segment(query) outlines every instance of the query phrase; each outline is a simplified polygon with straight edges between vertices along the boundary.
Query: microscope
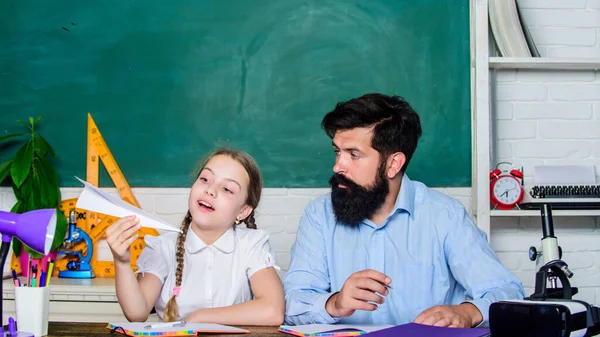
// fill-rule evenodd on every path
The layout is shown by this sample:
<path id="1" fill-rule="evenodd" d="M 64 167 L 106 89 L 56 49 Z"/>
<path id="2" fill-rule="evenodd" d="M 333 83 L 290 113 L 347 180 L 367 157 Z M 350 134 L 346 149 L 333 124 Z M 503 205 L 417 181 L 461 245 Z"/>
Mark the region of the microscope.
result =
<path id="1" fill-rule="evenodd" d="M 562 250 L 554 233 L 551 205 L 545 204 L 541 206 L 542 228 L 543 236 L 541 240 L 542 246 L 541 252 L 537 252 L 536 248 L 532 246 L 529 250 L 529 260 L 536 262 L 541 258 L 543 265 L 536 274 L 535 292 L 530 297 L 526 298 L 530 300 L 547 299 L 565 299 L 570 300 L 579 290 L 575 287 L 571 287 L 569 280 L 574 275 L 569 269 L 567 264 L 561 260 L 562 256 Z M 558 287 L 557 280 L 560 280 L 562 287 Z"/>
<path id="2" fill-rule="evenodd" d="M 66 266 L 67 269 L 59 272 L 58 277 L 61 278 L 70 278 L 83 279 L 94 278 L 95 276 L 90 264 L 93 253 L 93 244 L 89 236 L 82 230 L 76 226 L 76 220 L 77 214 L 75 210 L 71 210 L 69 215 L 68 234 L 68 238 L 64 241 L 63 246 L 64 250 L 59 251 L 59 254 L 63 254 L 67 257 L 74 257 L 75 259 L 68 262 Z M 74 245 L 83 241 L 87 247 L 87 253 L 83 256 L 83 250 L 70 250 Z"/>
<path id="3" fill-rule="evenodd" d="M 562 251 L 554 234 L 551 205 L 543 204 L 541 208 L 542 228 L 543 236 L 541 240 L 542 247 L 539 253 L 535 247 L 529 247 L 529 258 L 533 261 L 541 259 L 543 264 L 536 274 L 534 294 L 521 300 L 510 300 L 494 302 L 490 305 L 489 316 L 490 331 L 493 337 L 526 337 L 577 336 L 585 337 L 600 334 L 600 308 L 572 298 L 578 291 L 576 287 L 572 287 L 569 280 L 574 275 L 569 269 L 567 263 L 562 260 Z M 560 286 L 556 282 L 560 280 Z"/>

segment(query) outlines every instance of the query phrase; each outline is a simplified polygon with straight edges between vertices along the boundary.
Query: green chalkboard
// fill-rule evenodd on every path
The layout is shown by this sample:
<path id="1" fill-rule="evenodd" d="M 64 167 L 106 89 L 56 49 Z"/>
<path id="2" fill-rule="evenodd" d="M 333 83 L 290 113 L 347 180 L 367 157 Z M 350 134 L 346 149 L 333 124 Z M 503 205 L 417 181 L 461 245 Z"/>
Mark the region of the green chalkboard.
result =
<path id="1" fill-rule="evenodd" d="M 469 34 L 469 0 L 152 0 L 62 1 L 6 0 L 0 2 L 0 135 L 21 130 L 14 120 L 41 115 L 40 131 L 59 155 L 56 162 L 62 186 L 80 186 L 72 175 L 85 176 L 86 129 L 87 111 L 91 113 L 131 186 L 190 186 L 190 176 L 202 156 L 220 143 L 247 150 L 259 162 L 267 187 L 326 187 L 334 159 L 330 141 L 320 128 L 320 119 L 340 101 L 371 92 L 404 95 L 422 117 L 424 134 L 407 174 L 432 186 L 471 186 Z M 15 153 L 10 146 L 0 144 L 0 160 Z M 101 186 L 113 185 L 104 173 Z"/>

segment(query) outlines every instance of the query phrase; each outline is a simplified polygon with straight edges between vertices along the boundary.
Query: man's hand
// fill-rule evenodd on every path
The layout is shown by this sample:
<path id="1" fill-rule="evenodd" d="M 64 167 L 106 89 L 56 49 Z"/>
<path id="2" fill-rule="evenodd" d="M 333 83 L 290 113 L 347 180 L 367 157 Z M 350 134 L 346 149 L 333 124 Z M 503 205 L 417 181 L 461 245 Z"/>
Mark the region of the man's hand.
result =
<path id="1" fill-rule="evenodd" d="M 477 326 L 483 320 L 483 316 L 477 307 L 470 303 L 463 303 L 459 305 L 435 306 L 424 311 L 415 318 L 414 323 L 443 327 L 470 328 Z"/>
<path id="2" fill-rule="evenodd" d="M 391 279 L 384 274 L 374 270 L 364 270 L 352 274 L 345 282 L 341 290 L 330 297 L 326 304 L 326 311 L 333 317 L 347 317 L 353 314 L 355 310 L 360 310 L 373 311 L 379 307 L 373 303 L 381 304 L 385 301 L 382 295 L 386 296 L 388 292 L 387 286 L 391 283 Z"/>

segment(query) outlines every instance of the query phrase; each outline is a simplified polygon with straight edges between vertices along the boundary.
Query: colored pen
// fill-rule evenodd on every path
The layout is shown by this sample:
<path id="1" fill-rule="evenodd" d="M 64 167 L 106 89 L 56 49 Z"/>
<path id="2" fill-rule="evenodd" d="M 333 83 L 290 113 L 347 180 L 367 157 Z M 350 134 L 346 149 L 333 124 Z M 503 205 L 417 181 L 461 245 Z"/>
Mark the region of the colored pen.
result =
<path id="1" fill-rule="evenodd" d="M 45 282 L 45 286 L 48 286 L 49 284 L 52 273 L 53 272 L 54 262 L 53 260 L 49 260 L 49 264 L 47 270 L 46 278 L 47 276 L 47 278 Z"/>
<path id="2" fill-rule="evenodd" d="M 12 270 L 13 281 L 15 286 L 15 287 L 19 287 L 21 286 L 20 281 L 17 276 L 16 272 L 13 268 Z"/>
<path id="3" fill-rule="evenodd" d="M 32 255 L 30 254 L 28 254 L 28 258 L 27 273 L 27 284 L 31 285 L 32 271 Z"/>
<path id="4" fill-rule="evenodd" d="M 38 278 L 37 279 L 38 270 L 38 266 L 33 266 L 32 269 L 32 274 L 31 287 L 35 287 L 37 286 L 37 282 Z"/>
<path id="5" fill-rule="evenodd" d="M 37 280 L 38 280 L 39 285 L 37 286 L 40 286 L 42 281 L 41 274 L 43 270 L 42 260 L 38 260 L 37 268 L 36 271 L 36 275 L 35 275 Z"/>
<path id="6" fill-rule="evenodd" d="M 41 275 L 39 279 L 39 285 L 37 286 L 41 287 L 45 287 L 46 286 L 45 284 L 46 276 L 46 272 L 42 271 Z"/>

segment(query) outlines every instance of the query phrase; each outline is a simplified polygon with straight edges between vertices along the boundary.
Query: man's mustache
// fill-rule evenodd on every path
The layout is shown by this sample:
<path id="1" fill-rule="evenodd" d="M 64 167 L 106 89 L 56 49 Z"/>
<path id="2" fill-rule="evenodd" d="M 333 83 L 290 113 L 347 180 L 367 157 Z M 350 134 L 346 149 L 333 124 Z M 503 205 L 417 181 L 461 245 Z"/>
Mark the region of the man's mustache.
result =
<path id="1" fill-rule="evenodd" d="M 329 183 L 332 187 L 339 187 L 339 185 L 343 185 L 347 187 L 352 190 L 353 189 L 361 187 L 361 186 L 356 183 L 348 178 L 340 174 L 335 174 L 330 178 Z"/>

